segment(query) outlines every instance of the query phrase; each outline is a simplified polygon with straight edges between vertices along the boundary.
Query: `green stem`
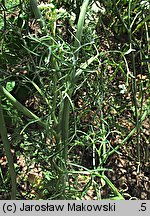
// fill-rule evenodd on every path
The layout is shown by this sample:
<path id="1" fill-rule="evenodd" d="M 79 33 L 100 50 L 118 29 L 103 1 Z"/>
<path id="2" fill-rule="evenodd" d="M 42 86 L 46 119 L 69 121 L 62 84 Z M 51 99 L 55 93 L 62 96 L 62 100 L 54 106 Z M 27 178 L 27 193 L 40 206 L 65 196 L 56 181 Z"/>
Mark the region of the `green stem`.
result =
<path id="1" fill-rule="evenodd" d="M 39 117 L 34 114 L 28 109 L 24 106 L 11 95 L 1 84 L 0 87 L 0 93 L 6 97 L 17 109 L 25 115 L 29 117 L 30 118 L 35 119 L 33 120 L 37 121 L 38 124 L 45 128 L 46 128 L 46 123 L 43 122 Z"/>
<path id="2" fill-rule="evenodd" d="M 13 157 L 12 157 L 10 145 L 7 134 L 7 129 L 5 123 L 3 112 L 1 101 L 1 97 L 0 100 L 0 132 L 2 139 L 3 144 L 4 146 L 4 150 L 7 158 L 9 169 L 10 176 L 11 180 L 11 188 L 12 186 L 11 193 L 11 199 L 15 200 L 16 198 L 16 175 L 14 166 Z"/>
<path id="3" fill-rule="evenodd" d="M 84 22 L 87 9 L 89 2 L 89 0 L 84 0 L 82 5 L 78 21 L 77 28 L 76 36 L 74 44 L 74 46 L 77 48 L 81 47 L 80 46 L 82 35 Z M 78 53 L 77 51 L 76 54 L 76 58 L 77 60 Z"/>
<path id="4" fill-rule="evenodd" d="M 117 189 L 114 185 L 107 177 L 108 176 L 102 175 L 99 176 L 108 184 L 108 185 L 111 189 L 113 192 L 115 196 L 116 194 L 117 198 L 121 199 L 119 200 L 124 200 L 124 197 L 120 194 L 122 193 L 119 193 Z"/>
<path id="5" fill-rule="evenodd" d="M 64 98 L 63 104 L 61 116 L 61 121 L 60 125 L 61 129 L 61 143 L 62 141 L 64 148 L 65 146 L 63 153 L 63 157 L 66 164 L 67 158 L 67 152 L 68 148 L 67 147 L 67 143 L 69 135 L 69 124 L 70 108 L 70 102 L 68 98 L 69 97 L 65 97 L 65 100 Z"/>
<path id="6" fill-rule="evenodd" d="M 118 8 L 115 0 L 112 0 L 114 8 L 115 8 L 116 14 L 118 18 L 126 30 L 127 32 L 128 30 L 128 28 L 125 22 L 122 17 Z"/>
<path id="7" fill-rule="evenodd" d="M 67 79 L 66 78 L 65 86 L 67 86 L 65 90 L 62 94 L 62 97 L 64 97 L 60 106 L 57 131 L 59 139 L 57 145 L 57 152 L 59 152 L 61 148 L 62 150 L 60 153 L 60 160 L 58 164 L 59 164 L 60 170 L 58 174 L 59 176 L 59 181 L 61 188 L 62 193 L 61 194 L 63 199 L 66 185 L 67 173 L 67 160 L 68 148 L 69 128 L 70 107 L 70 103 L 72 95 L 74 89 L 74 85 L 76 78 L 75 76 L 76 72 L 76 66 L 75 66 L 72 72 L 71 76 L 69 76 L 69 80 Z M 74 47 L 78 50 L 80 46 L 83 28 L 86 12 L 88 6 L 89 0 L 84 0 L 82 6 L 77 26 L 76 39 L 75 37 Z M 76 51 L 75 55 L 74 56 L 74 60 L 76 63 L 78 56 L 78 52 L 80 51 Z M 56 82 L 55 80 L 55 84 L 56 86 Z"/>
<path id="8" fill-rule="evenodd" d="M 133 101 L 133 105 L 135 109 L 135 123 L 137 130 L 137 149 L 138 163 L 140 164 L 141 151 L 140 146 L 140 130 L 139 117 L 138 113 L 137 96 L 136 98 L 137 94 L 137 85 L 136 76 L 137 76 L 136 72 L 135 59 L 135 55 L 133 51 L 131 53 L 131 58 L 133 74 L 132 83 L 132 87 Z M 129 1 L 128 16 L 128 33 L 130 48 L 133 48 L 132 36 L 131 21 L 131 0 Z M 138 165 L 138 169 L 139 171 L 139 167 Z"/>
<path id="9" fill-rule="evenodd" d="M 45 33 L 46 31 L 46 25 L 43 17 L 42 17 L 40 9 L 39 10 L 37 0 L 30 0 L 31 11 L 32 11 L 35 17 L 35 20 L 36 18 L 39 23 L 40 27 L 40 28 L 44 30 Z"/>
<path id="10" fill-rule="evenodd" d="M 146 21 L 145 23 L 145 27 L 146 41 L 147 53 L 147 57 L 146 55 L 147 59 L 146 58 L 147 62 L 146 60 L 149 76 L 150 74 L 150 65 L 148 61 L 148 55 L 150 51 L 149 40 L 150 40 L 149 37 L 149 31 L 148 26 Z M 145 20 L 145 16 L 143 13 L 143 17 Z"/>
<path id="11" fill-rule="evenodd" d="M 137 124 L 134 129 L 133 127 L 133 130 L 124 138 L 120 144 L 121 145 L 119 145 L 114 148 L 113 147 L 113 151 L 112 149 L 111 151 L 107 153 L 105 160 L 103 163 L 106 163 L 107 159 L 114 153 L 118 151 L 120 147 L 121 148 L 124 144 L 124 143 L 128 141 L 131 136 L 137 131 Z M 148 113 L 148 110 L 146 110 L 142 116 L 140 120 L 140 124 L 143 122 Z"/>

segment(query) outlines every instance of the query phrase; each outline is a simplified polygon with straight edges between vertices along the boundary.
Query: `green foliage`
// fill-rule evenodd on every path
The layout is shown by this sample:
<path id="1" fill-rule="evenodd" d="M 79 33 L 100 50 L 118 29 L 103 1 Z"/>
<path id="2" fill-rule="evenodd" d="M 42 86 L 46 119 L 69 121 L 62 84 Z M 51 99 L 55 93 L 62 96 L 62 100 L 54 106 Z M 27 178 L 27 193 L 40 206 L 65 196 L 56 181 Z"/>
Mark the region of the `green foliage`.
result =
<path id="1" fill-rule="evenodd" d="M 144 135 L 144 122 L 148 118 L 149 100 L 148 102 L 149 76 L 148 53 L 149 49 L 148 40 L 149 3 L 145 1 L 89 1 L 84 1 L 85 7 L 82 7 L 80 17 L 79 14 L 82 1 L 73 0 L 53 1 L 37 5 L 35 0 L 31 8 L 29 2 L 19 1 L 12 1 L 2 2 L 2 17 L 0 38 L 1 42 L 0 64 L 0 93 L 2 97 L 2 105 L 6 126 L 12 125 L 11 136 L 12 148 L 16 157 L 15 168 L 18 178 L 18 188 L 22 187 L 17 193 L 18 198 L 23 197 L 27 199 L 85 199 L 88 193 L 92 193 L 92 199 L 124 199 L 124 191 L 110 181 L 107 175 L 112 170 L 107 167 L 112 155 L 128 152 L 132 147 L 135 151 L 134 158 L 138 170 L 144 161 L 148 162 L 148 148 L 141 150 L 148 140 L 147 135 Z M 4 173 L 3 166 L 0 175 L 6 189 L 9 188 L 9 182 L 8 173 Z M 108 186 L 108 191 L 104 196 L 104 193 Z M 34 5 L 36 12 L 32 10 Z M 128 150 L 127 144 L 131 146 Z M 2 193 L 4 188 L 0 187 Z M 29 183 L 30 188 L 26 187 Z"/>
<path id="2" fill-rule="evenodd" d="M 6 83 L 6 88 L 8 92 L 11 92 L 15 86 L 15 81 L 11 81 Z"/>

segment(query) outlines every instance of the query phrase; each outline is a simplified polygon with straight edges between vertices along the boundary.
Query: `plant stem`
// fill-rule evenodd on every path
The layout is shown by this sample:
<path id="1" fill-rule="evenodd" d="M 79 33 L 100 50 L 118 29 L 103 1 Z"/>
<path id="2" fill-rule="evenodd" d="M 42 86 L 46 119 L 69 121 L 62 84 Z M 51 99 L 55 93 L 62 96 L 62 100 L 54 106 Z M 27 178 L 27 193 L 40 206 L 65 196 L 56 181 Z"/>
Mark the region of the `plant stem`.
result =
<path id="1" fill-rule="evenodd" d="M 10 145 L 7 134 L 7 129 L 5 123 L 3 112 L 3 110 L 1 102 L 1 97 L 0 100 L 0 132 L 2 139 L 3 144 L 5 153 L 7 158 L 9 169 L 10 176 L 11 180 L 11 188 L 12 186 L 11 193 L 11 199 L 15 200 L 16 198 L 16 175 L 13 161 L 13 157 L 12 157 Z"/>
<path id="2" fill-rule="evenodd" d="M 0 93 L 4 95 L 17 109 L 25 115 L 29 117 L 30 118 L 35 119 L 33 120 L 37 121 L 38 124 L 45 128 L 46 128 L 46 123 L 45 123 L 37 116 L 24 106 L 11 95 L 4 87 L 0 85 Z"/>
<path id="3" fill-rule="evenodd" d="M 89 0 L 84 0 L 82 5 L 79 17 L 77 26 L 77 30 L 75 39 L 74 46 L 77 48 L 81 47 L 80 46 L 82 35 L 84 22 L 87 9 L 89 2 Z M 78 54 L 78 52 L 76 52 L 75 60 L 76 58 L 77 60 Z"/>
<path id="4" fill-rule="evenodd" d="M 115 8 L 116 14 L 118 18 L 126 30 L 127 32 L 128 30 L 128 28 L 120 13 L 120 12 L 116 4 L 116 1 L 114 0 L 112 0 L 114 8 Z"/>
<path id="5" fill-rule="evenodd" d="M 61 170 L 65 171 L 62 173 L 64 174 L 60 173 L 60 179 L 62 187 L 62 195 L 64 194 L 65 190 L 67 175 L 67 167 L 66 169 L 67 161 L 68 145 L 69 131 L 69 127 L 70 107 L 70 102 L 74 88 L 76 69 L 74 66 L 73 71 L 69 80 L 70 81 L 66 80 L 66 84 L 67 88 L 65 91 L 66 92 L 64 96 L 64 98 L 62 102 L 59 114 L 59 122 L 58 126 L 60 135 L 60 143 L 58 144 L 61 144 L 63 148 L 61 155 L 62 162 L 61 160 L 60 162 L 60 164 Z M 80 46 L 81 40 L 83 27 L 85 18 L 86 12 L 88 6 L 89 0 L 84 0 L 82 6 L 77 26 L 76 38 L 75 39 L 74 46 L 77 50 Z M 74 57 L 74 61 L 76 62 L 78 57 L 78 52 L 80 51 L 77 51 Z"/>
<path id="6" fill-rule="evenodd" d="M 37 0 L 30 0 L 31 11 L 32 11 L 35 17 L 35 19 L 37 19 L 39 23 L 40 27 L 40 28 L 44 30 L 45 33 L 46 31 L 46 25 L 44 20 L 42 16 L 39 7 L 38 9 L 38 5 Z"/>
<path id="7" fill-rule="evenodd" d="M 131 53 L 131 58 L 133 74 L 132 83 L 132 88 L 133 100 L 133 104 L 135 111 L 135 123 L 137 130 L 137 148 L 138 164 L 139 164 L 138 166 L 138 170 L 139 172 L 139 168 L 141 159 L 140 157 L 141 157 L 140 153 L 141 155 L 140 142 L 140 130 L 138 110 L 137 99 L 137 87 L 136 76 L 137 76 L 136 72 L 135 59 L 135 55 L 133 51 Z M 130 48 L 133 48 L 132 35 L 131 18 L 131 0 L 129 1 L 128 16 L 128 33 Z"/>
<path id="8" fill-rule="evenodd" d="M 63 153 L 64 151 L 64 160 L 66 163 L 67 157 L 67 143 L 69 135 L 69 125 L 70 109 L 70 102 L 68 97 L 66 96 L 64 99 L 63 104 L 61 116 L 61 121 L 60 125 L 61 129 L 61 140 L 63 144 L 64 148 L 65 147 Z M 66 147 L 64 146 L 66 145 Z"/>
<path id="9" fill-rule="evenodd" d="M 137 126 L 136 124 L 135 128 L 133 128 L 131 132 L 123 139 L 121 143 L 114 148 L 113 147 L 113 151 L 112 149 L 111 151 L 107 153 L 104 163 L 106 163 L 107 159 L 114 153 L 118 151 L 116 150 L 120 150 L 118 149 L 121 148 L 124 144 L 124 143 L 128 141 L 131 136 L 137 131 Z M 140 124 L 143 122 L 148 113 L 148 110 L 146 110 L 142 116 L 140 120 Z"/>

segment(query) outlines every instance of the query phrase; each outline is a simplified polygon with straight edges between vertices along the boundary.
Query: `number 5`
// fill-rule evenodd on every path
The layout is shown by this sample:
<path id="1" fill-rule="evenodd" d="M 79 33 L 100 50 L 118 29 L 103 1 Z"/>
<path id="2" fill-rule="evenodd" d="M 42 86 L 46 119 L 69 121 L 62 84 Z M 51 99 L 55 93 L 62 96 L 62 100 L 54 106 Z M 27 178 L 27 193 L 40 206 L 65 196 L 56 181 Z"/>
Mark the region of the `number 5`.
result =
<path id="1" fill-rule="evenodd" d="M 146 211 L 146 203 L 142 203 L 141 206 L 141 211 Z"/>

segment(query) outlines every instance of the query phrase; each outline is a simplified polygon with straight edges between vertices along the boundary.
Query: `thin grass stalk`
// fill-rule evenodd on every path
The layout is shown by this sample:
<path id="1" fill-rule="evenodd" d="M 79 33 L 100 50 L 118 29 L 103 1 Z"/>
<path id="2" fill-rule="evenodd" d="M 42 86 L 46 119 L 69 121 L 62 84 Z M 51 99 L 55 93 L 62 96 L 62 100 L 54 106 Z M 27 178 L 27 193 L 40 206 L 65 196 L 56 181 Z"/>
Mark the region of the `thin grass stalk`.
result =
<path id="1" fill-rule="evenodd" d="M 133 97 L 133 101 L 135 112 L 135 124 L 137 128 L 137 134 L 136 138 L 137 142 L 137 151 L 138 161 L 139 167 L 138 165 L 138 170 L 139 172 L 139 168 L 141 159 L 141 153 L 140 138 L 140 127 L 139 118 L 138 111 L 137 98 L 136 94 L 137 96 L 137 86 L 136 75 L 135 60 L 135 55 L 132 51 L 132 60 L 133 74 L 134 78 L 132 78 L 132 89 Z"/>
<path id="2" fill-rule="evenodd" d="M 147 56 L 145 57 L 147 57 L 146 62 L 149 75 L 150 75 L 150 65 L 148 61 L 148 54 L 150 53 L 149 38 L 149 34 L 147 22 L 144 22 L 145 26 L 146 41 L 147 52 Z M 145 156 L 145 163 L 148 162 L 148 161 L 150 154 L 149 150 L 150 137 L 148 138 L 149 140 L 146 139 L 146 136 L 145 139 L 146 145 Z M 145 20 L 145 16 L 143 13 L 143 17 Z"/>
<path id="3" fill-rule="evenodd" d="M 4 118 L 2 105 L 1 101 L 1 97 L 0 99 L 0 132 L 4 148 L 5 153 L 7 158 L 9 170 L 11 182 L 11 199 L 14 200 L 16 199 L 16 187 L 17 189 L 16 182 L 16 175 L 14 166 L 13 157 L 12 157 L 10 145 L 7 134 L 7 130 Z"/>
<path id="4" fill-rule="evenodd" d="M 101 110 L 102 127 L 103 134 L 103 138 L 102 149 L 103 149 L 102 154 L 102 159 L 103 157 L 102 161 L 104 161 L 106 156 L 106 142 L 105 141 L 106 137 L 105 130 L 106 132 L 105 125 L 103 120 L 104 118 L 103 117 L 103 113 Z"/>
<path id="5" fill-rule="evenodd" d="M 137 97 L 136 98 L 137 94 L 137 85 L 136 76 L 137 76 L 136 72 L 135 59 L 135 55 L 133 51 L 131 53 L 131 59 L 133 72 L 132 85 L 133 102 L 133 104 L 135 111 L 135 123 L 137 130 L 137 137 L 136 135 L 137 141 L 137 149 L 138 165 L 138 169 L 137 171 L 139 172 L 141 157 L 140 140 L 140 128 L 138 112 Z M 132 1 L 131 0 L 129 1 L 128 16 L 128 32 L 130 48 L 134 47 L 133 46 L 132 37 L 131 14 L 131 3 Z"/>
<path id="6" fill-rule="evenodd" d="M 127 142 L 130 138 L 137 130 L 137 126 L 136 124 L 135 128 L 133 128 L 131 132 L 124 138 L 120 144 L 107 153 L 104 163 L 106 163 L 107 159 L 113 154 L 117 152 L 119 149 L 120 148 Z M 143 122 L 148 113 L 148 110 L 146 110 L 142 116 L 140 120 L 140 124 Z"/>
<path id="7" fill-rule="evenodd" d="M 53 97 L 52 112 L 52 117 L 56 126 L 58 126 L 58 121 L 56 117 L 55 110 L 56 112 L 57 103 L 58 91 L 57 86 L 57 82 L 58 80 L 61 76 L 60 69 L 54 56 L 52 59 L 52 65 L 55 70 L 54 75 L 54 80 L 53 78 L 54 86 L 53 93 L 54 97 Z M 54 42 L 53 43 L 54 45 Z"/>
<path id="8" fill-rule="evenodd" d="M 147 52 L 147 56 L 150 52 L 150 48 L 149 43 L 150 38 L 149 40 L 149 32 L 147 22 L 143 23 L 145 24 L 145 28 L 146 38 L 146 42 Z M 150 74 L 150 65 L 148 61 L 148 56 L 145 57 L 147 57 L 146 61 L 147 60 L 146 62 L 148 70 L 149 76 Z M 143 13 L 143 17 L 145 20 L 145 16 Z"/>

